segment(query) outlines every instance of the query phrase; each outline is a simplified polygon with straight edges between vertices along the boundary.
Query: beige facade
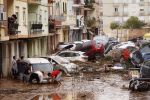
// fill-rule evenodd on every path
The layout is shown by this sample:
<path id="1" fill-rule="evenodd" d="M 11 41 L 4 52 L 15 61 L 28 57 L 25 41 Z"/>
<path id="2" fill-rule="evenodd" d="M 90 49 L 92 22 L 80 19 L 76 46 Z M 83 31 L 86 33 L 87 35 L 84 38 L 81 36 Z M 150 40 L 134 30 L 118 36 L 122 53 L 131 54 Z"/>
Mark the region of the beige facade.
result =
<path id="1" fill-rule="evenodd" d="M 110 23 L 113 22 L 119 22 L 120 24 L 124 22 L 131 16 L 135 16 L 139 18 L 141 20 L 147 23 L 150 23 L 150 10 L 149 3 L 150 5 L 150 0 L 140 0 L 142 1 L 138 0 L 102 0 L 102 8 L 103 16 L 102 14 L 103 27 L 103 31 L 109 36 L 113 36 L 112 30 L 110 28 Z"/>

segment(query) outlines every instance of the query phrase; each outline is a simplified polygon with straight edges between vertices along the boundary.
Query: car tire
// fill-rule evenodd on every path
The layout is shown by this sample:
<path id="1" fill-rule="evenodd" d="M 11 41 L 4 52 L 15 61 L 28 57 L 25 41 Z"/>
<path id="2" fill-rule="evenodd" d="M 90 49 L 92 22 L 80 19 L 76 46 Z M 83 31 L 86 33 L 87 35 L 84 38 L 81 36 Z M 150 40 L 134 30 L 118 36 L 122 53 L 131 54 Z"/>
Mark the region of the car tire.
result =
<path id="1" fill-rule="evenodd" d="M 34 73 L 32 73 L 29 80 L 30 83 L 39 83 L 40 81 L 38 74 Z"/>

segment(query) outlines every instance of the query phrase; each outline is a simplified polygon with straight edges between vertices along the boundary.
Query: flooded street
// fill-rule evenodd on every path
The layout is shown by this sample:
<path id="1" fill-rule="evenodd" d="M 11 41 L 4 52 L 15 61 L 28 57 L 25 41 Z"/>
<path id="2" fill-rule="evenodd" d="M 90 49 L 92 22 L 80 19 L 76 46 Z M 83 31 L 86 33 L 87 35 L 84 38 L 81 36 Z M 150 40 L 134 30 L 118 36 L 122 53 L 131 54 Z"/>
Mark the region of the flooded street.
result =
<path id="1" fill-rule="evenodd" d="M 128 84 L 128 80 L 124 80 L 121 75 L 116 74 L 112 73 L 112 74 L 105 73 L 103 74 L 98 74 L 94 75 L 88 74 L 83 74 L 79 76 L 71 77 L 64 77 L 61 85 L 53 84 L 43 84 L 33 85 L 25 83 L 19 82 L 12 80 L 1 79 L 0 82 L 0 100 L 150 100 L 150 92 L 131 92 L 126 88 Z"/>

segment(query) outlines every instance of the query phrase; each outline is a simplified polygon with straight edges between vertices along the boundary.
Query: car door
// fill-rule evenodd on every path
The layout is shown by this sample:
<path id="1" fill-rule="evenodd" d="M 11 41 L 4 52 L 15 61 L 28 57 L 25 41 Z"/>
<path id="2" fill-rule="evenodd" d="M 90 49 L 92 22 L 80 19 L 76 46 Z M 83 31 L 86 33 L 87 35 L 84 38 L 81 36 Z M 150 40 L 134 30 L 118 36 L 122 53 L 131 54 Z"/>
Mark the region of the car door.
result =
<path id="1" fill-rule="evenodd" d="M 69 57 L 71 61 L 76 61 L 80 59 L 79 57 L 80 55 L 79 54 L 74 52 L 70 52 L 69 56 L 71 57 Z"/>

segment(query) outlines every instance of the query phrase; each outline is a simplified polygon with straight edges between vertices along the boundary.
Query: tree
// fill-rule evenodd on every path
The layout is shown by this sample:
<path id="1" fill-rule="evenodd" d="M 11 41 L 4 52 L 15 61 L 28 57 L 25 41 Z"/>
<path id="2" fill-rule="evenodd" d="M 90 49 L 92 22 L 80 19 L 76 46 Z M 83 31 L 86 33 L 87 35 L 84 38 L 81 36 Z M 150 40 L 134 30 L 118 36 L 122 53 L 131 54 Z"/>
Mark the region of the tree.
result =
<path id="1" fill-rule="evenodd" d="M 123 28 L 130 29 L 137 29 L 141 28 L 146 25 L 146 24 L 138 19 L 138 17 L 132 16 L 125 22 L 125 25 L 124 23 Z"/>
<path id="2" fill-rule="evenodd" d="M 120 26 L 119 23 L 115 22 L 113 22 L 110 24 L 110 28 L 113 30 L 114 29 L 119 29 Z"/>

